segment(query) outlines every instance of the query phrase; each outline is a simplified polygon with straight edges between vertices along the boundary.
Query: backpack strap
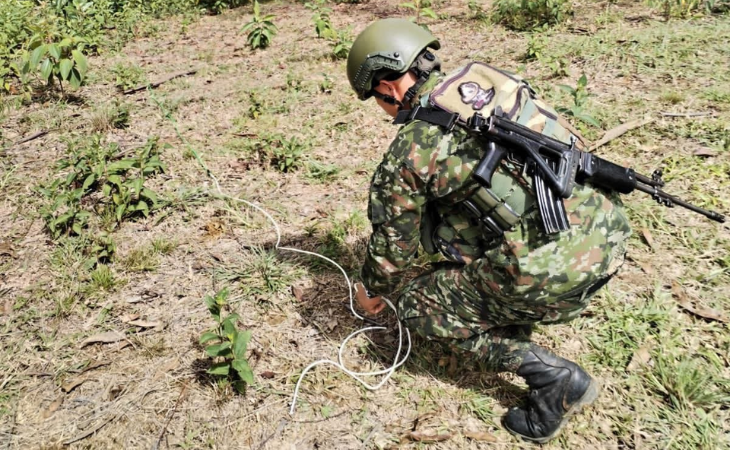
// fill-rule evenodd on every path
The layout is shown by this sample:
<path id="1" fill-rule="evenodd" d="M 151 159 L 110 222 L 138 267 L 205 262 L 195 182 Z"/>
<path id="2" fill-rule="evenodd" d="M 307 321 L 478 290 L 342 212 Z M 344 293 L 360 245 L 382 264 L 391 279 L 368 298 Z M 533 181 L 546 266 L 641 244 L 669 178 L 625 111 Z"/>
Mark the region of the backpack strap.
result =
<path id="1" fill-rule="evenodd" d="M 425 107 L 418 105 L 410 110 L 403 110 L 399 111 L 393 123 L 397 125 L 404 124 L 415 120 L 419 120 L 436 125 L 444 127 L 448 132 L 452 131 L 459 117 L 459 113 L 450 113 L 442 110 Z"/>

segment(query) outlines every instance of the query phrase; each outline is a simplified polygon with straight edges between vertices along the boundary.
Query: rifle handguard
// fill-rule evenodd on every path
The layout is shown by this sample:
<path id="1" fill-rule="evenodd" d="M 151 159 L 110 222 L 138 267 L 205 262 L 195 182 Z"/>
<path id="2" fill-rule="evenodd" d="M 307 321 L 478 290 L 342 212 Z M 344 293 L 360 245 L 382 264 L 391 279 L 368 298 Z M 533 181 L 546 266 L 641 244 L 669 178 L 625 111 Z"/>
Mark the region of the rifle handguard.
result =
<path id="1" fill-rule="evenodd" d="M 581 156 L 580 168 L 577 175 L 578 181 L 581 184 L 586 181 L 594 185 L 618 192 L 624 194 L 630 193 L 636 189 L 637 183 L 636 175 L 634 170 L 608 161 L 589 153 L 582 153 Z"/>

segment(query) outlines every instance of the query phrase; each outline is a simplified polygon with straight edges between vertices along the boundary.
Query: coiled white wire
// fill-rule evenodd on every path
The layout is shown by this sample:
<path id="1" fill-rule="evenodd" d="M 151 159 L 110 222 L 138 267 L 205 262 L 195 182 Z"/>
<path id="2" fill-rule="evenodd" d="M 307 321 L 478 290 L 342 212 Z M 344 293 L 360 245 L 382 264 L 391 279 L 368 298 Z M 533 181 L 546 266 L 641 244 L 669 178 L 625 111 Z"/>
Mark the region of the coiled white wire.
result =
<path id="1" fill-rule="evenodd" d="M 411 339 L 409 330 L 403 327 L 398 319 L 398 347 L 394 359 L 393 365 L 383 370 L 368 372 L 358 372 L 347 368 L 344 362 L 343 354 L 347 343 L 358 334 L 373 330 L 386 330 L 384 326 L 374 326 L 363 328 L 352 333 L 341 343 L 338 353 L 338 361 L 326 359 L 317 360 L 306 367 L 302 372 L 296 384 L 289 413 L 294 414 L 301 384 L 305 376 L 310 370 L 319 365 L 329 364 L 335 366 L 370 390 L 376 390 L 383 386 L 392 375 L 396 369 L 404 364 L 410 354 L 411 348 Z M 216 189 L 221 196 L 247 205 L 262 213 L 271 223 L 277 235 L 275 248 L 278 250 L 289 251 L 318 257 L 330 263 L 339 269 L 347 282 L 351 313 L 360 320 L 366 320 L 354 310 L 354 300 L 352 284 L 345 270 L 333 260 L 323 255 L 317 253 L 289 247 L 280 247 L 281 235 L 279 226 L 270 214 L 259 206 L 245 199 L 233 197 L 223 192 L 216 177 L 206 168 L 208 174 L 215 183 Z M 372 385 L 360 377 L 385 375 L 378 384 Z M 407 342 L 407 349 L 403 358 L 399 360 L 403 345 L 404 329 Z M 389 299 L 381 297 L 384 302 L 397 314 L 397 310 Z"/>
<path id="2" fill-rule="evenodd" d="M 387 327 L 379 326 L 367 327 L 351 333 L 341 344 L 338 353 L 338 361 L 324 359 L 313 362 L 303 370 L 296 384 L 289 413 L 293 416 L 296 406 L 296 402 L 301 384 L 305 376 L 310 370 L 319 365 L 329 364 L 335 366 L 370 390 L 376 390 L 383 386 L 392 375 L 396 369 L 404 364 L 410 354 L 411 348 L 411 339 L 409 330 L 405 327 L 405 334 L 407 342 L 407 349 L 403 358 L 399 361 L 403 345 L 403 327 L 399 319 L 397 321 L 399 334 L 397 351 L 395 355 L 393 365 L 383 370 L 368 372 L 357 372 L 346 367 L 343 360 L 343 352 L 348 341 L 359 334 L 373 330 L 385 330 Z M 172 124 L 177 135 L 187 146 L 200 166 L 205 170 L 207 175 L 213 180 L 217 191 L 220 196 L 234 201 L 243 203 L 263 214 L 271 223 L 277 235 L 275 249 L 294 252 L 321 258 L 338 268 L 345 278 L 348 288 L 351 313 L 360 320 L 366 320 L 354 310 L 354 300 L 352 284 L 345 270 L 333 260 L 323 255 L 317 253 L 289 247 L 280 247 L 281 237 L 280 229 L 277 223 L 269 213 L 261 207 L 247 200 L 231 196 L 223 192 L 217 178 L 204 163 L 197 152 L 180 132 L 174 118 L 157 99 L 152 91 L 148 89 L 151 98 L 157 105 L 166 117 Z M 385 375 L 380 382 L 373 386 L 360 377 Z M 381 297 L 384 302 L 398 315 L 395 307 L 386 297 Z"/>

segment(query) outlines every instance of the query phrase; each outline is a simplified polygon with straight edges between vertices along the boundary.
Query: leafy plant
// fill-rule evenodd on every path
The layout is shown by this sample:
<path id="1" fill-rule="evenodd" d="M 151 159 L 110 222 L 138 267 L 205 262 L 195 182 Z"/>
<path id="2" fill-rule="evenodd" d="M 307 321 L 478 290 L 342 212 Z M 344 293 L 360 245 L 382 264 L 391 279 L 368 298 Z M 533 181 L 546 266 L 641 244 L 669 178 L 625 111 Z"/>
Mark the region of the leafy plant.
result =
<path id="1" fill-rule="evenodd" d="M 237 391 L 243 393 L 247 385 L 253 383 L 253 374 L 246 357 L 247 346 L 251 338 L 251 332 L 238 330 L 235 325 L 239 317 L 236 313 L 225 315 L 224 309 L 228 305 L 227 300 L 229 293 L 228 289 L 224 288 L 212 296 L 206 296 L 204 300 L 212 317 L 216 322 L 216 327 L 202 334 L 199 341 L 201 345 L 206 345 L 206 354 L 216 360 L 207 372 L 212 375 L 230 380 Z"/>
<path id="2" fill-rule="evenodd" d="M 253 49 L 262 49 L 269 46 L 273 37 L 277 31 L 277 26 L 273 23 L 274 15 L 268 15 L 261 17 L 259 1 L 254 0 L 253 9 L 254 14 L 251 21 L 246 24 L 241 28 L 241 32 L 248 32 L 247 44 Z"/>
<path id="3" fill-rule="evenodd" d="M 647 0 L 646 2 L 652 7 L 660 7 L 666 20 L 670 20 L 672 17 L 683 18 L 687 18 L 699 13 L 704 12 L 714 13 L 727 12 L 730 8 L 730 1 L 724 0 Z"/>
<path id="4" fill-rule="evenodd" d="M 164 171 L 164 166 L 160 160 L 157 139 L 151 139 L 143 146 L 137 150 L 136 156 L 128 157 L 120 155 L 120 150 L 117 144 L 102 145 L 101 136 L 95 135 L 89 145 L 80 147 L 70 146 L 70 155 L 59 161 L 58 168 L 70 170 L 65 177 L 56 179 L 50 184 L 40 188 L 40 192 L 52 202 L 42 208 L 41 213 L 52 236 L 56 238 L 63 234 L 81 234 L 93 213 L 103 218 L 109 218 L 112 224 L 118 224 L 123 220 L 137 215 L 148 216 L 150 212 L 160 205 L 156 193 L 143 185 L 148 177 Z"/>
<path id="5" fill-rule="evenodd" d="M 38 72 L 42 80 L 46 81 L 51 87 L 55 78 L 63 91 L 62 82 L 67 81 L 74 89 L 80 87 L 88 70 L 88 64 L 87 59 L 83 52 L 86 43 L 85 39 L 76 37 L 66 37 L 57 42 L 45 44 L 40 36 L 36 35 L 32 39 L 29 46 L 29 50 L 23 57 L 21 73 L 26 74 Z"/>
<path id="6" fill-rule="evenodd" d="M 408 2 L 400 4 L 401 7 L 409 8 L 415 12 L 415 16 L 414 16 L 409 19 L 417 24 L 420 24 L 422 17 L 427 17 L 432 19 L 436 19 L 438 18 L 435 12 L 431 8 L 431 4 L 430 0 L 415 0 L 412 2 Z"/>
<path id="7" fill-rule="evenodd" d="M 584 110 L 586 106 L 587 100 L 590 95 L 587 89 L 587 78 L 585 74 L 583 74 L 578 81 L 576 88 L 562 84 L 558 87 L 572 96 L 573 104 L 569 108 L 561 107 L 557 107 L 556 110 L 561 113 L 572 116 L 588 124 L 598 127 L 601 127 L 597 120 L 590 115 Z"/>
<path id="8" fill-rule="evenodd" d="M 337 31 L 337 39 L 333 41 L 332 46 L 332 54 L 335 59 L 344 59 L 348 57 L 351 48 L 353 43 L 352 38 L 348 30 L 343 31 Z"/>
<path id="9" fill-rule="evenodd" d="M 140 84 L 144 79 L 144 71 L 137 65 L 131 63 L 127 64 L 119 62 L 112 67 L 111 71 L 115 78 L 115 84 L 118 89 L 123 91 L 134 87 Z"/>
<path id="10" fill-rule="evenodd" d="M 329 39 L 335 39 L 337 36 L 337 32 L 331 22 L 330 15 L 332 10 L 323 6 L 325 2 L 323 0 L 319 0 L 313 4 L 309 2 L 304 5 L 315 13 L 311 16 L 315 26 L 315 31 L 318 37 L 318 38 Z"/>
<path id="11" fill-rule="evenodd" d="M 667 356 L 659 355 L 655 360 L 654 370 L 648 373 L 646 380 L 649 386 L 664 397 L 675 410 L 682 410 L 689 409 L 693 406 L 704 406 L 714 404 L 726 404 L 730 399 L 729 382 L 721 383 L 715 371 L 700 362 L 685 358 L 677 363 Z"/>
<path id="12" fill-rule="evenodd" d="M 235 8 L 241 6 L 247 2 L 247 0 L 201 0 L 200 5 L 204 10 L 209 12 L 213 14 L 220 14 L 225 10 Z"/>
<path id="13" fill-rule="evenodd" d="M 546 27 L 562 23 L 572 12 L 571 0 L 496 0 L 493 9 L 493 20 L 504 25 L 509 28 L 520 31 L 533 30 L 542 27 Z"/>

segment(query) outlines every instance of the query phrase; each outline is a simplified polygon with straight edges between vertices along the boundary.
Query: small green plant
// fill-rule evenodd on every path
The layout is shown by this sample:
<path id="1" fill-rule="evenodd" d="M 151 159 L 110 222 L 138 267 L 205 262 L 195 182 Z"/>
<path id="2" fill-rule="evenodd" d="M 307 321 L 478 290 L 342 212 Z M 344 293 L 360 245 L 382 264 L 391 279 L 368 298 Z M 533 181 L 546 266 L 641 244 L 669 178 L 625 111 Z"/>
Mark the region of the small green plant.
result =
<path id="1" fill-rule="evenodd" d="M 314 3 L 308 2 L 304 5 L 315 13 L 311 16 L 315 26 L 315 31 L 318 37 L 324 39 L 336 39 L 337 33 L 331 22 L 330 16 L 332 9 L 324 7 L 325 1 L 323 0 L 318 0 Z"/>
<path id="2" fill-rule="evenodd" d="M 206 353 L 209 357 L 214 358 L 214 362 L 206 373 L 231 381 L 234 388 L 239 392 L 245 392 L 246 386 L 253 383 L 253 374 L 246 357 L 247 347 L 251 337 L 251 332 L 238 330 L 235 325 L 239 317 L 237 314 L 225 314 L 229 292 L 225 287 L 213 296 L 206 296 L 204 301 L 212 317 L 216 322 L 216 327 L 202 334 L 199 341 L 201 345 L 206 345 Z"/>
<path id="3" fill-rule="evenodd" d="M 247 110 L 247 114 L 250 118 L 255 120 L 262 114 L 265 104 L 264 99 L 262 99 L 256 91 L 252 91 L 248 93 L 250 104 Z"/>
<path id="4" fill-rule="evenodd" d="M 646 0 L 650 7 L 660 7 L 666 20 L 669 20 L 674 17 L 679 18 L 687 18 L 703 12 L 715 12 L 722 8 L 723 1 L 711 0 Z M 725 1 L 726 9 L 730 4 Z"/>
<path id="5" fill-rule="evenodd" d="M 332 41 L 332 54 L 335 59 L 346 59 L 348 56 L 353 43 L 352 37 L 349 30 L 341 30 L 337 32 L 337 38 Z"/>
<path id="6" fill-rule="evenodd" d="M 587 89 L 587 78 L 585 74 L 583 74 L 578 81 L 576 88 L 562 84 L 558 87 L 572 96 L 573 104 L 569 108 L 561 107 L 556 108 L 560 113 L 572 116 L 588 124 L 598 127 L 601 127 L 597 120 L 590 115 L 584 110 L 586 106 L 587 100 L 590 95 Z"/>
<path id="7" fill-rule="evenodd" d="M 307 178 L 320 182 L 327 182 L 333 180 L 340 173 L 340 168 L 333 164 L 325 164 L 314 160 L 310 160 L 307 165 Z"/>
<path id="8" fill-rule="evenodd" d="M 277 140 L 271 149 L 271 165 L 280 171 L 285 173 L 294 171 L 301 166 L 307 146 L 305 143 L 295 137 L 290 139 L 281 138 Z"/>
<path id="9" fill-rule="evenodd" d="M 115 144 L 103 145 L 100 135 L 94 135 L 90 144 L 83 146 L 69 145 L 69 156 L 60 160 L 57 167 L 61 170 L 68 170 L 67 175 L 41 187 L 40 192 L 51 201 L 40 210 L 47 227 L 54 239 L 63 234 L 80 234 L 87 225 L 92 213 L 114 224 L 119 224 L 123 220 L 137 215 L 148 216 L 151 211 L 159 206 L 158 195 L 144 185 L 146 179 L 164 171 L 164 166 L 160 160 L 157 139 L 151 139 L 143 146 L 137 149 L 137 156 L 120 157 L 120 148 Z"/>
<path id="10" fill-rule="evenodd" d="M 473 19 L 480 22 L 486 22 L 488 19 L 488 14 L 484 10 L 479 0 L 469 0 L 467 5 L 469 10 L 472 14 Z"/>
<path id="11" fill-rule="evenodd" d="M 519 31 L 533 30 L 561 23 L 572 13 L 572 6 L 570 0 L 496 0 L 494 4 L 492 17 L 495 22 L 500 23 L 509 28 Z"/>
<path id="12" fill-rule="evenodd" d="M 680 411 L 690 409 L 694 406 L 706 406 L 714 404 L 727 404 L 730 400 L 730 393 L 727 389 L 730 384 L 721 382 L 713 369 L 697 360 L 685 358 L 677 363 L 670 357 L 661 354 L 655 360 L 655 368 L 647 374 L 646 381 L 650 387 L 665 398 L 673 409 Z"/>
<path id="13" fill-rule="evenodd" d="M 87 59 L 83 52 L 86 42 L 83 38 L 73 37 L 67 37 L 57 42 L 45 44 L 41 36 L 37 35 L 31 39 L 28 52 L 23 57 L 21 70 L 23 74 L 39 73 L 42 80 L 46 81 L 49 86 L 53 86 L 54 80 L 58 80 L 59 86 L 63 92 L 63 81 L 67 82 L 74 88 L 80 88 L 88 70 L 88 64 Z"/>
<path id="14" fill-rule="evenodd" d="M 127 64 L 119 62 L 112 67 L 111 71 L 115 78 L 115 84 L 118 89 L 123 91 L 134 87 L 140 84 L 144 81 L 144 71 L 137 65 L 131 63 Z"/>
<path id="15" fill-rule="evenodd" d="M 415 12 L 415 17 L 414 15 L 409 19 L 417 24 L 420 24 L 423 17 L 434 19 L 438 18 L 436 14 L 431 7 L 431 0 L 415 0 L 412 2 L 408 2 L 398 5 L 412 10 Z"/>
<path id="16" fill-rule="evenodd" d="M 260 13 L 260 6 L 258 1 L 254 0 L 253 9 L 254 14 L 251 21 L 246 24 L 241 28 L 241 32 L 248 33 L 247 44 L 253 49 L 263 49 L 269 46 L 273 38 L 277 31 L 277 26 L 273 23 L 274 15 L 267 15 L 262 17 Z"/>

